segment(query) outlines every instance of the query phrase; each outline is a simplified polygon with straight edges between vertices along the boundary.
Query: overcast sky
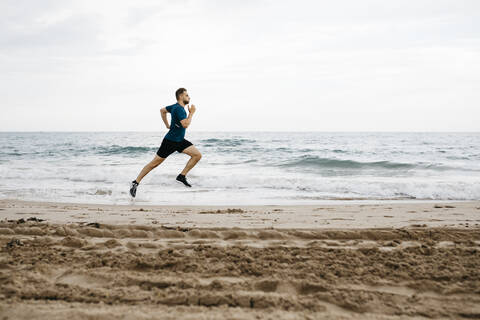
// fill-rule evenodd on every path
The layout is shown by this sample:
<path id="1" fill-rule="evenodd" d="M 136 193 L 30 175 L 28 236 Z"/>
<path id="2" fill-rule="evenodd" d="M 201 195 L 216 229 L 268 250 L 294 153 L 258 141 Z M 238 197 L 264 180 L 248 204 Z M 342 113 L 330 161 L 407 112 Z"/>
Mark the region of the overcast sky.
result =
<path id="1" fill-rule="evenodd" d="M 0 131 L 165 131 L 158 109 L 176 103 L 174 91 L 184 86 L 198 109 L 189 131 L 248 131 L 252 130 L 287 131 L 480 131 L 480 1 L 404 0 L 298 1 L 209 0 L 175 1 L 100 1 L 1 0 L 0 5 Z"/>

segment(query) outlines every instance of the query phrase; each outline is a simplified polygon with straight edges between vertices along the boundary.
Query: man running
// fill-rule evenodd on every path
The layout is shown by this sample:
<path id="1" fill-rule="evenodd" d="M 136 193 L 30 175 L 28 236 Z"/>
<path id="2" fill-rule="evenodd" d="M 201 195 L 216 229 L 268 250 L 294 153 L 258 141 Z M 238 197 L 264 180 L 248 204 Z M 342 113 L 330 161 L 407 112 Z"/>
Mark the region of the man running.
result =
<path id="1" fill-rule="evenodd" d="M 187 116 L 184 107 L 190 102 L 190 98 L 185 88 L 180 88 L 175 92 L 177 103 L 160 109 L 162 119 L 169 130 L 165 136 L 153 160 L 146 165 L 141 171 L 136 179 L 131 182 L 130 193 L 132 197 L 136 197 L 136 190 L 143 177 L 160 164 L 171 154 L 176 151 L 180 153 L 186 153 L 191 157 L 182 172 L 176 178 L 177 181 L 183 183 L 186 187 L 191 187 L 186 178 L 187 173 L 195 166 L 197 162 L 201 159 L 202 155 L 192 143 L 184 138 L 186 129 L 192 121 L 192 117 L 196 110 L 194 105 L 188 106 L 189 115 Z M 171 113 L 171 120 L 170 125 L 168 124 L 167 113 Z"/>

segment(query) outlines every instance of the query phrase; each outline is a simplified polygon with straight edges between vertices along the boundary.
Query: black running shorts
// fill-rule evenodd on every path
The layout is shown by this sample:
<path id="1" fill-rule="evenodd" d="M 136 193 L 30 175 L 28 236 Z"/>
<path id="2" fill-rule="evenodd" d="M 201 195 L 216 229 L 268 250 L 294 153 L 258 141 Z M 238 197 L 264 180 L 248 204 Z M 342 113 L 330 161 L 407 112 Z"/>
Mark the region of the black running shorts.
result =
<path id="1" fill-rule="evenodd" d="M 178 142 L 170 140 L 164 138 L 156 154 L 160 157 L 165 158 L 166 158 L 171 154 L 176 151 L 180 153 L 186 148 L 192 145 L 193 145 L 189 140 L 183 139 L 184 140 Z"/>

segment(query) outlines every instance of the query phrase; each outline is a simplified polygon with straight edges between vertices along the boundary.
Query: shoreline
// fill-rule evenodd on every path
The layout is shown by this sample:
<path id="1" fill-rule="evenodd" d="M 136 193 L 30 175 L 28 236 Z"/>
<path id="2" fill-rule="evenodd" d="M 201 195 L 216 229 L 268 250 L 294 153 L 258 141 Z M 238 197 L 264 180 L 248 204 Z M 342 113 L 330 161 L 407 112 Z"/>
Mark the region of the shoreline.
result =
<path id="1" fill-rule="evenodd" d="M 465 200 L 453 200 L 449 199 L 435 200 L 431 199 L 393 198 L 376 199 L 364 198 L 338 198 L 315 200 L 309 202 L 309 200 L 304 200 L 300 203 L 291 202 L 289 203 L 283 203 L 273 200 L 272 203 L 234 203 L 236 202 L 209 204 L 195 204 L 173 203 L 168 204 L 164 203 L 152 203 L 148 201 L 142 201 L 137 199 L 124 202 L 113 203 L 109 201 L 96 201 L 98 202 L 82 201 L 77 202 L 73 201 L 62 201 L 35 199 L 28 199 L 9 197 L 7 198 L 0 198 L 0 201 L 15 201 L 64 204 L 69 205 L 88 205 L 111 206 L 147 206 L 170 207 L 213 207 L 238 206 L 249 207 L 253 206 L 257 207 L 268 206 L 308 206 L 331 205 L 335 206 L 342 205 L 382 204 L 409 203 L 415 204 L 428 203 L 457 203 L 480 202 L 480 200 L 473 199 Z"/>

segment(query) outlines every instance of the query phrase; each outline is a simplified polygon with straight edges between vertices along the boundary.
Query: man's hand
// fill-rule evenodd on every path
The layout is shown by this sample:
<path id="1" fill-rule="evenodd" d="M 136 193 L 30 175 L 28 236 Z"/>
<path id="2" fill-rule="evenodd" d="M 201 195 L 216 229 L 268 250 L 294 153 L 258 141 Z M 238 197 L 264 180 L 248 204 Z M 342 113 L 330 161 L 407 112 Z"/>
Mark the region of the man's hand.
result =
<path id="1" fill-rule="evenodd" d="M 192 113 L 193 114 L 196 110 L 195 104 L 194 106 L 192 103 L 191 107 L 189 104 L 188 109 L 189 113 Z"/>

